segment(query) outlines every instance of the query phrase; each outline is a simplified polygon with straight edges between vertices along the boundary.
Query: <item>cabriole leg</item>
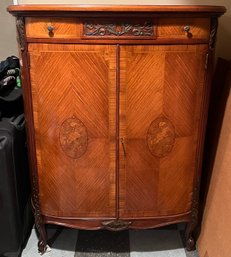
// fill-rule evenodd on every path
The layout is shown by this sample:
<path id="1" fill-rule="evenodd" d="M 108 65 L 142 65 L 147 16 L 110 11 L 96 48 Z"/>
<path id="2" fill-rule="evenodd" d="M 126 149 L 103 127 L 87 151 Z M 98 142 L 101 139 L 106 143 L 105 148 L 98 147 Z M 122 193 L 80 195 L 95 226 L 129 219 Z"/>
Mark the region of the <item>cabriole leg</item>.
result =
<path id="1" fill-rule="evenodd" d="M 47 237 L 46 233 L 45 226 L 44 224 L 41 224 L 38 230 L 39 234 L 38 249 L 38 250 L 41 255 L 45 253 L 47 249 Z"/>
<path id="2" fill-rule="evenodd" d="M 196 250 L 196 241 L 194 237 L 193 232 L 195 228 L 195 226 L 194 222 L 190 222 L 189 224 L 188 222 L 185 232 L 185 243 L 186 249 L 187 251 L 191 251 Z"/>
<path id="3" fill-rule="evenodd" d="M 197 185 L 194 189 L 193 195 L 192 206 L 192 212 L 191 221 L 187 224 L 185 232 L 185 240 L 186 250 L 191 251 L 195 250 L 196 248 L 196 242 L 194 234 L 194 232 L 197 226 L 198 222 L 198 206 L 199 192 L 198 187 Z"/>
<path id="4" fill-rule="evenodd" d="M 38 250 L 41 255 L 45 253 L 47 249 L 47 235 L 45 225 L 40 214 L 40 212 L 35 210 L 34 217 L 35 215 L 35 223 L 37 230 L 39 234 L 38 249 Z"/>

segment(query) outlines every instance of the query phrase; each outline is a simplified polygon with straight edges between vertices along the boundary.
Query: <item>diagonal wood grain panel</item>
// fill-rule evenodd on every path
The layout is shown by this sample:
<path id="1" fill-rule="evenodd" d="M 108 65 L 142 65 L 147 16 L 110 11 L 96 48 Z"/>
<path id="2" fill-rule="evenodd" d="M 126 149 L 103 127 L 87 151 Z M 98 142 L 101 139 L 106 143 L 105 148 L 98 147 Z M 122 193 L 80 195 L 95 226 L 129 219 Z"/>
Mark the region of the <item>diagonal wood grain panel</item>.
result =
<path id="1" fill-rule="evenodd" d="M 72 45 L 64 46 L 43 44 L 29 47 L 31 58 L 31 71 L 32 93 L 34 108 L 34 115 L 39 178 L 39 187 L 41 195 L 41 205 L 43 214 L 64 217 L 95 217 L 104 216 L 113 217 L 115 213 L 115 100 L 115 62 L 115 46 L 77 46 Z M 88 144 L 86 152 L 80 158 L 74 159 L 64 153 L 59 143 L 59 132 L 64 121 L 71 118 L 77 118 L 83 123 L 87 130 L 88 136 Z M 49 59 L 49 63 L 44 61 Z"/>
<path id="2" fill-rule="evenodd" d="M 205 54 L 198 55 L 198 52 L 189 50 L 184 52 L 170 52 L 166 53 L 165 74 L 164 101 L 164 112 L 167 117 L 171 117 L 171 119 L 174 123 L 177 136 L 181 137 L 186 136 L 190 136 L 193 132 L 195 126 L 197 126 L 195 118 L 195 106 L 197 106 L 199 87 L 201 87 L 201 71 L 203 71 L 203 67 L 201 67 L 201 63 L 205 61 Z M 197 76 L 193 75 L 197 73 Z M 175 79 L 173 81 L 173 75 Z"/>
<path id="3" fill-rule="evenodd" d="M 162 113 L 163 101 L 164 62 L 164 54 L 158 50 L 158 47 L 152 46 L 121 46 L 120 71 L 120 137 L 124 138 L 126 152 L 125 156 L 122 148 L 120 148 L 120 213 L 121 217 L 137 217 L 152 216 L 157 206 L 157 193 L 159 160 L 152 155 L 147 146 L 146 140 L 147 132 L 151 122 Z"/>
<path id="4" fill-rule="evenodd" d="M 185 213 L 190 210 L 191 206 L 193 186 L 194 179 L 195 173 L 195 145 L 193 145 L 194 140 L 193 136 L 186 138 L 177 138 L 175 144 L 174 149 L 167 158 L 160 159 L 159 173 L 158 192 L 158 215 L 170 215 L 180 213 Z"/>
<path id="5" fill-rule="evenodd" d="M 164 55 L 160 52 L 151 51 L 155 47 L 149 47 L 150 51 L 146 52 L 140 49 L 129 54 L 126 59 L 127 70 L 123 74 L 121 70 L 121 80 L 123 79 L 126 81 L 121 81 L 121 87 L 125 86 L 126 102 L 126 130 L 130 137 L 138 138 L 146 136 L 147 129 L 146 128 L 147 124 L 149 124 L 150 120 L 154 119 L 153 113 L 161 113 L 162 107 L 162 95 L 163 87 L 162 87 L 164 72 Z M 127 48 L 121 46 L 121 56 L 123 59 L 123 55 L 127 54 Z M 127 83 L 124 86 L 123 83 Z"/>
<path id="6" fill-rule="evenodd" d="M 146 215 L 156 209 L 157 203 L 156 201 L 157 197 L 157 192 L 158 180 L 158 176 L 159 160 L 153 157 L 147 148 L 145 141 L 141 139 L 127 139 L 125 143 L 126 143 L 126 160 L 125 169 L 126 175 L 125 179 L 126 183 L 126 193 L 123 204 L 126 208 L 121 210 L 121 215 L 124 217 L 135 217 L 134 213 L 139 214 L 139 216 Z M 122 183 L 120 186 L 124 186 Z"/>
<path id="7" fill-rule="evenodd" d="M 121 74 L 120 79 L 121 83 L 120 100 L 120 135 L 123 139 L 125 147 L 125 154 L 121 145 L 120 150 L 120 215 L 125 218 L 140 217 L 156 217 L 166 215 L 175 215 L 187 212 L 191 209 L 193 185 L 196 174 L 196 158 L 200 113 L 202 101 L 202 94 L 205 78 L 205 56 L 208 46 L 200 45 L 186 45 L 170 46 L 127 46 L 121 47 Z M 154 147 L 151 151 L 149 143 Z M 149 132 L 152 124 L 153 131 Z M 153 133 L 151 139 L 149 133 Z M 152 150 L 156 155 L 151 153 Z"/>

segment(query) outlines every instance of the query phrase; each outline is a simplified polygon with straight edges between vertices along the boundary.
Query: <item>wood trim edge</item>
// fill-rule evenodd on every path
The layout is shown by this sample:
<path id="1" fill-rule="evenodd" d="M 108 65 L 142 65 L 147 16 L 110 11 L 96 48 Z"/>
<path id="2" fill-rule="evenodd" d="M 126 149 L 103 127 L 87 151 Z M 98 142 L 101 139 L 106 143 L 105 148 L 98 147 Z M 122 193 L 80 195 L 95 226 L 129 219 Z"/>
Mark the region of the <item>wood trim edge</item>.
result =
<path id="1" fill-rule="evenodd" d="M 40 4 L 31 5 L 10 5 L 7 9 L 7 11 L 12 13 L 35 12 L 94 12 L 162 12 L 166 13 L 173 12 L 182 12 L 191 13 L 189 12 L 217 13 L 218 16 L 226 12 L 228 10 L 223 6 L 199 5 L 102 5 L 98 4 L 98 5 L 94 4 L 88 5 L 60 5 L 48 4 L 44 5 Z"/>
<path id="2" fill-rule="evenodd" d="M 187 212 L 189 213 L 179 214 L 180 215 L 167 216 L 152 218 L 127 219 L 123 219 L 123 221 L 127 222 L 131 222 L 131 223 L 128 228 L 131 229 L 146 229 L 159 227 L 176 223 L 184 222 L 188 222 L 191 221 L 191 212 Z M 60 225 L 73 228 L 83 229 L 90 230 L 94 230 L 103 229 L 104 227 L 101 223 L 106 220 L 111 220 L 112 221 L 117 219 L 110 219 L 105 218 L 97 219 L 82 219 L 60 218 L 47 216 L 43 216 L 44 222 L 48 224 L 53 224 Z"/>

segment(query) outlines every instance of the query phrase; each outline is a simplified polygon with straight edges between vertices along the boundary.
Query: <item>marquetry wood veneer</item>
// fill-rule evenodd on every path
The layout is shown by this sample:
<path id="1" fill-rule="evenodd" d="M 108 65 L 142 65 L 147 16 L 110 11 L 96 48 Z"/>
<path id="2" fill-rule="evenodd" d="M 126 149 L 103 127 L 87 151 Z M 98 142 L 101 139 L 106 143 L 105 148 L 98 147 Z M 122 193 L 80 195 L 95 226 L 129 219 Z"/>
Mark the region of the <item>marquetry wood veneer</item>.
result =
<path id="1" fill-rule="evenodd" d="M 151 228 L 173 223 L 188 222 L 186 233 L 186 244 L 188 251 L 195 247 L 193 232 L 197 223 L 198 203 L 204 137 L 208 110 L 215 41 L 217 28 L 217 18 L 225 12 L 225 7 L 205 6 L 95 6 L 21 5 L 8 7 L 9 12 L 16 16 L 16 20 L 21 60 L 30 165 L 31 169 L 32 199 L 36 225 L 40 233 L 39 252 L 46 252 L 46 234 L 44 224 L 53 223 L 83 229 L 108 229 L 114 231 L 131 228 L 141 229 Z"/>

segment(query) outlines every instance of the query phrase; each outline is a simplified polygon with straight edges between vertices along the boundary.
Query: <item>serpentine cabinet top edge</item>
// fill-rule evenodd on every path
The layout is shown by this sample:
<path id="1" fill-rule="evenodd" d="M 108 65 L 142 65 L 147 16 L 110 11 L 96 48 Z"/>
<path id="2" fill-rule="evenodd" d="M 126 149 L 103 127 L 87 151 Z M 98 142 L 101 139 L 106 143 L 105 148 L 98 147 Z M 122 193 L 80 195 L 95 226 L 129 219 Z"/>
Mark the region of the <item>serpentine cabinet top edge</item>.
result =
<path id="1" fill-rule="evenodd" d="M 65 12 L 69 13 L 96 12 L 101 12 L 105 13 L 109 12 L 113 13 L 114 12 L 124 13 L 128 12 L 132 12 L 155 13 L 201 13 L 208 14 L 212 16 L 220 16 L 226 12 L 226 8 L 223 6 L 189 5 L 60 5 L 56 4 L 50 5 L 49 4 L 45 5 L 37 5 L 11 5 L 7 8 L 8 12 L 9 12 L 16 16 L 19 15 L 28 15 L 28 13 L 45 13 L 49 14 L 52 12 L 58 13 Z"/>

